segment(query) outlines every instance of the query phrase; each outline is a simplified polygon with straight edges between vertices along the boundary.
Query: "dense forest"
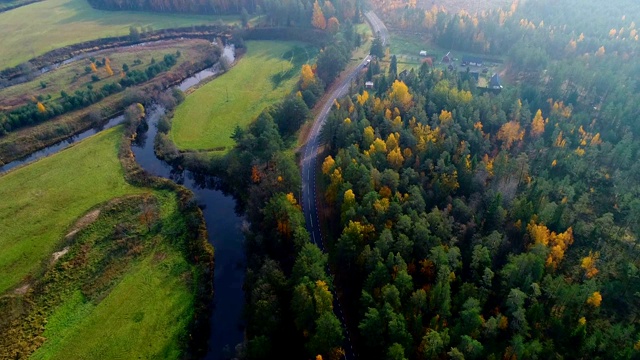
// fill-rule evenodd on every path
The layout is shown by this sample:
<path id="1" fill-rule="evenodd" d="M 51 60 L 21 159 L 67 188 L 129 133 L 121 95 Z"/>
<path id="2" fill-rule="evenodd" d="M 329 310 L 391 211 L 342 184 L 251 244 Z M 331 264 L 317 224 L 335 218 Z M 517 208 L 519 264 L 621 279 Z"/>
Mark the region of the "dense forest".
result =
<path id="1" fill-rule="evenodd" d="M 308 27 L 315 26 L 324 29 L 327 25 L 327 20 L 333 17 L 340 21 L 353 18 L 362 6 L 359 0 L 328 0 L 324 1 L 298 0 L 291 1 L 273 0 L 214 0 L 210 1 L 176 0 L 163 1 L 151 0 L 142 1 L 124 0 L 89 0 L 90 4 L 96 8 L 114 10 L 138 10 L 162 12 L 170 12 L 206 14 L 238 14 L 243 16 L 243 22 L 247 22 L 250 15 L 266 15 L 270 25 Z M 317 14 L 321 14 L 324 19 L 321 23 L 312 24 L 312 19 L 318 19 Z"/>
<path id="2" fill-rule="evenodd" d="M 640 208 L 638 155 L 638 65 L 633 60 L 639 47 L 634 21 L 624 13 L 639 13 L 637 3 L 623 1 L 615 7 L 599 2 L 542 0 L 478 15 L 450 14 L 437 9 L 420 12 L 406 5 L 385 14 L 395 26 L 429 31 L 432 40 L 445 46 L 507 57 L 506 75 L 511 84 L 498 94 L 479 91 L 467 74 L 434 69 L 426 63 L 398 79 L 396 68 L 374 76 L 374 90 L 360 90 L 336 104 L 322 135 L 329 151 L 322 165 L 329 223 L 335 235 L 329 242 L 329 262 L 337 266 L 341 286 L 350 290 L 350 310 L 357 319 L 359 354 L 364 358 L 544 359 L 555 358 L 636 358 L 640 356 L 640 330 L 637 323 L 640 284 L 638 239 Z"/>
<path id="3" fill-rule="evenodd" d="M 343 327 L 333 311 L 334 297 L 333 280 L 327 270 L 328 257 L 315 245 L 311 243 L 299 201 L 300 173 L 292 148 L 297 144 L 297 133 L 301 125 L 311 118 L 310 109 L 324 93 L 325 89 L 344 68 L 354 47 L 360 40 L 350 21 L 346 21 L 323 49 L 314 65 L 302 65 L 297 89 L 281 103 L 266 109 L 247 129 L 237 127 L 233 135 L 237 145 L 219 165 L 233 190 L 240 198 L 250 225 L 246 232 L 247 272 L 244 286 L 246 299 L 245 316 L 247 325 L 245 342 L 236 348 L 237 356 L 244 359 L 308 358 L 341 359 L 343 352 Z"/>

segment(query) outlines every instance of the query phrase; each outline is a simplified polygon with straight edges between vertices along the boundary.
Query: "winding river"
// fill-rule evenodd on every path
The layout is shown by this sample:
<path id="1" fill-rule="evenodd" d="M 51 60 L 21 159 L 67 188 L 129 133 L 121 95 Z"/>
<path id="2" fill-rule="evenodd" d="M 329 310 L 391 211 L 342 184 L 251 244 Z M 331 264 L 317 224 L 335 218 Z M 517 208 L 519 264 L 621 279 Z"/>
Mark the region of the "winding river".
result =
<path id="1" fill-rule="evenodd" d="M 235 353 L 235 346 L 243 341 L 244 327 L 242 317 L 244 294 L 242 289 L 245 273 L 245 259 L 242 230 L 243 217 L 236 212 L 236 200 L 220 189 L 220 181 L 216 178 L 174 168 L 156 157 L 154 150 L 154 139 L 157 133 L 157 122 L 165 112 L 163 108 L 155 106 L 148 109 L 146 119 L 149 129 L 144 133 L 140 134 L 132 147 L 137 161 L 141 167 L 153 175 L 170 179 L 190 189 L 194 194 L 203 212 L 208 232 L 209 241 L 215 249 L 214 296 L 211 304 L 212 314 L 210 322 L 211 326 L 208 349 L 205 360 L 221 360 L 231 358 Z M 73 143 L 108 128 L 114 127 L 122 122 L 124 116 L 117 116 L 98 128 L 91 129 L 36 152 L 22 159 L 0 166 L 0 174 L 18 166 L 26 164 L 56 153 Z M 218 73 L 218 67 L 214 66 L 184 80 L 177 88 L 185 90 Z M 226 46 L 222 54 L 232 63 L 234 59 L 234 49 Z"/>

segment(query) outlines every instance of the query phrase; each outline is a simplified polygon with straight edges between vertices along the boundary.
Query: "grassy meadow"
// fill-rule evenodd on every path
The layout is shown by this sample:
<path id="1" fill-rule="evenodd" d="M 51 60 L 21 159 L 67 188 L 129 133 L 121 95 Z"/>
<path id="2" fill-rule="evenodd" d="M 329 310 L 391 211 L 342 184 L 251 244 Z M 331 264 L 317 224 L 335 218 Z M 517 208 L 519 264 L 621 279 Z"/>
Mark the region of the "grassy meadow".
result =
<path id="1" fill-rule="evenodd" d="M 318 49 L 302 43 L 278 41 L 247 41 L 247 52 L 237 64 L 226 73 L 187 96 L 186 100 L 176 109 L 170 136 L 180 150 L 216 150 L 224 152 L 231 148 L 234 143 L 230 136 L 237 125 L 245 127 L 258 116 L 263 109 L 281 100 L 293 90 L 299 78 L 301 65 L 313 61 L 317 53 Z"/>
<path id="2" fill-rule="evenodd" d="M 33 281 L 33 291 L 7 302 L 8 297 L 0 298 L 0 330 L 7 335 L 0 340 L 0 359 L 9 353 L 34 359 L 117 359 L 150 358 L 175 359 L 182 358 L 189 338 L 189 327 L 194 315 L 194 281 L 201 276 L 198 270 L 187 262 L 179 248 L 184 240 L 184 219 L 178 209 L 176 195 L 169 191 L 156 191 L 151 194 L 134 195 L 115 199 L 99 206 L 100 214 L 77 233 L 55 265 L 48 265 L 42 275 Z"/>
<path id="3" fill-rule="evenodd" d="M 152 358 L 175 359 L 182 356 L 187 336 L 186 332 L 193 315 L 194 303 L 192 279 L 198 276 L 184 258 L 182 253 L 171 246 L 180 231 L 181 222 L 175 195 L 170 192 L 156 192 L 152 195 L 130 197 L 103 205 L 100 217 L 77 235 L 68 253 L 60 259 L 60 264 L 43 275 L 44 291 L 38 294 L 35 301 L 47 315 L 45 329 L 41 336 L 46 339 L 30 358 L 34 359 L 131 358 Z M 153 225 L 149 226 L 141 215 L 142 209 L 150 209 Z M 55 294 L 63 294 L 57 302 Z M 54 306 L 48 307 L 50 302 L 55 302 Z"/>
<path id="4" fill-rule="evenodd" d="M 129 33 L 129 26 L 150 26 L 156 29 L 179 27 L 215 23 L 221 21 L 228 23 L 239 23 L 239 17 L 227 16 L 164 14 L 124 11 L 107 11 L 93 9 L 86 0 L 47 0 L 8 11 L 0 14 L 0 69 L 17 65 L 43 53 L 65 46 L 104 37 L 125 35 Z"/>
<path id="5" fill-rule="evenodd" d="M 122 129 L 118 127 L 100 133 L 52 156 L 0 176 L 0 227 L 2 234 L 0 238 L 0 295 L 20 284 L 27 276 L 37 271 L 51 256 L 71 225 L 90 208 L 113 198 L 146 191 L 132 186 L 125 182 L 122 168 L 117 156 Z"/>
<path id="6" fill-rule="evenodd" d="M 79 60 L 61 67 L 38 77 L 32 81 L 0 89 L 0 108 L 9 109 L 15 106 L 20 106 L 32 101 L 33 97 L 44 96 L 50 96 L 54 100 L 61 97 L 61 90 L 73 95 L 76 90 L 85 90 L 90 85 L 95 89 L 99 89 L 107 83 L 118 81 L 121 77 L 123 64 L 127 64 L 131 70 L 137 69 L 143 71 L 149 66 L 152 58 L 160 62 L 166 54 L 174 54 L 179 50 L 182 56 L 177 59 L 177 63 L 172 69 L 178 68 L 181 64 L 187 61 L 196 61 L 205 57 L 204 50 L 210 47 L 209 41 L 199 39 L 186 39 L 153 44 L 131 48 L 107 49 L 94 57 L 98 60 L 108 57 L 114 74 L 109 76 L 104 66 L 97 68 L 97 72 L 86 72 L 85 68 L 90 66 L 91 62 L 89 58 Z M 100 81 L 92 81 L 92 75 L 100 76 Z M 139 65 L 132 64 L 135 60 L 139 60 L 143 63 Z"/>
<path id="7" fill-rule="evenodd" d="M 102 132 L 54 155 L 0 176 L 0 226 L 3 230 L 0 240 L 0 334 L 0 358 L 66 359 L 97 358 L 122 359 L 145 358 L 182 359 L 189 339 L 189 328 L 194 315 L 195 290 L 202 275 L 197 267 L 188 263 L 182 250 L 186 245 L 186 221 L 178 206 L 177 194 L 167 190 L 160 191 L 134 187 L 126 183 L 117 154 L 122 135 L 122 126 Z M 56 261 L 52 255 L 64 247 L 64 251 Z"/>

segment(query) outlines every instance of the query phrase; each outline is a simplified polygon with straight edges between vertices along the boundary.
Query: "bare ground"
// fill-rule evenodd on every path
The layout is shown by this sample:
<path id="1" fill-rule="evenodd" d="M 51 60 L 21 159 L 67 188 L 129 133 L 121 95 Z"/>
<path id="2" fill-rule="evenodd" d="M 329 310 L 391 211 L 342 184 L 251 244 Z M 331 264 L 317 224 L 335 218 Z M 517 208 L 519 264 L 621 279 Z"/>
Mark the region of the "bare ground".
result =
<path id="1" fill-rule="evenodd" d="M 72 229 L 65 237 L 66 241 L 72 237 L 76 234 L 81 230 L 92 223 L 97 219 L 100 214 L 101 210 L 97 209 L 90 212 L 78 220 L 74 225 Z M 55 255 L 57 253 L 54 253 L 54 257 Z"/>

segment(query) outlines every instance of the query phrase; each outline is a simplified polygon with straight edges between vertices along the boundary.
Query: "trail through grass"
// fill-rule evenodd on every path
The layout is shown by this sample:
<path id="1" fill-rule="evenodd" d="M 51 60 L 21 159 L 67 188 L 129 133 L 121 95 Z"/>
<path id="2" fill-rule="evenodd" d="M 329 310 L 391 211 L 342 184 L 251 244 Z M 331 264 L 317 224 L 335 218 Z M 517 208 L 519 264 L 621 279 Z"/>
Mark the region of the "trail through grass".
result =
<path id="1" fill-rule="evenodd" d="M 219 150 L 225 153 L 234 143 L 230 137 L 236 126 L 245 127 L 261 113 L 267 106 L 277 103 L 293 90 L 299 78 L 301 66 L 313 60 L 317 54 L 317 49 L 306 44 L 280 41 L 248 41 L 246 54 L 229 72 L 210 82 L 190 95 L 186 99 L 176 110 L 170 135 L 175 144 L 182 150 Z"/>
<path id="2" fill-rule="evenodd" d="M 86 0 L 47 0 L 8 11 L 0 14 L 0 69 L 17 65 L 43 53 L 65 46 L 104 37 L 125 35 L 129 33 L 130 26 L 150 26 L 155 29 L 182 27 L 194 25 L 210 24 L 221 21 L 228 23 L 239 23 L 239 16 L 186 15 L 178 14 L 165 14 L 124 11 L 107 11 L 93 9 Z"/>

